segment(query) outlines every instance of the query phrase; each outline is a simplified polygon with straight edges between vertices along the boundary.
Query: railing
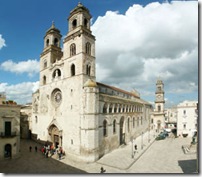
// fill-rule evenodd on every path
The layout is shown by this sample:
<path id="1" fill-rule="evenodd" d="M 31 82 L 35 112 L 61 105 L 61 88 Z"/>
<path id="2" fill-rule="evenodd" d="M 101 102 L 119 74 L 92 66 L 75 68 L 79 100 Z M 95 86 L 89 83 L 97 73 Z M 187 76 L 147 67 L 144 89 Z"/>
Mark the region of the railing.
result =
<path id="1" fill-rule="evenodd" d="M 0 137 L 9 138 L 11 138 L 18 135 L 17 134 L 16 132 L 7 133 L 3 132 L 0 132 Z"/>

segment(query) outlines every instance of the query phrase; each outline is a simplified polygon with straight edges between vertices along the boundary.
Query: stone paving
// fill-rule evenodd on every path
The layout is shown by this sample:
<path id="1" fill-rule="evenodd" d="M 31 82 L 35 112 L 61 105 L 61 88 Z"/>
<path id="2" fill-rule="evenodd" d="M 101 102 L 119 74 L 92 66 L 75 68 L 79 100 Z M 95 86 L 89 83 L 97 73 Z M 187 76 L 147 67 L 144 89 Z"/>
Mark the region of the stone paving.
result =
<path id="1" fill-rule="evenodd" d="M 156 141 L 148 151 L 147 150 L 141 158 L 135 163 L 131 166 L 131 168 L 126 172 L 133 173 L 185 173 L 192 174 L 196 172 L 196 152 L 191 154 L 185 154 L 182 148 L 182 145 L 189 144 L 190 144 L 191 140 L 191 138 L 167 138 L 166 140 Z"/>
<path id="2" fill-rule="evenodd" d="M 34 142 L 29 140 L 22 140 L 21 157 L 17 159 L 8 160 L 0 161 L 0 172 L 5 173 L 17 173 L 24 174 L 22 173 L 41 174 L 67 174 L 71 173 L 75 174 L 94 173 L 100 173 L 100 168 L 103 167 L 106 171 L 105 173 L 172 173 L 194 173 L 196 170 L 196 153 L 188 154 L 184 154 L 181 146 L 190 144 L 192 138 L 168 138 L 164 140 L 154 141 L 156 136 L 154 132 L 146 132 L 127 145 L 122 146 L 115 150 L 104 156 L 96 162 L 92 163 L 86 163 L 74 160 L 67 156 L 65 156 L 62 160 L 58 160 L 56 155 L 51 158 L 45 158 L 41 152 L 34 152 L 34 145 L 40 146 Z M 132 148 L 136 143 L 138 148 L 138 152 L 133 156 L 134 148 Z M 29 152 L 29 146 L 32 145 L 32 152 Z"/>

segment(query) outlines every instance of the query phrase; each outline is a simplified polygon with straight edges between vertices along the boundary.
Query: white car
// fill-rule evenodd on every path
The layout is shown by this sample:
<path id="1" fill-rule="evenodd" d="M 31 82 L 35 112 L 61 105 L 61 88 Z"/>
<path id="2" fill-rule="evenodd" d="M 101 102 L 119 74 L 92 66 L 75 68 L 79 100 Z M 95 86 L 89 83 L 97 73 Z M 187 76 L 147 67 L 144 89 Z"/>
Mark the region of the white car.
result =
<path id="1" fill-rule="evenodd" d="M 166 132 L 170 133 L 171 131 L 171 129 L 167 128 L 163 130 L 167 131 Z"/>

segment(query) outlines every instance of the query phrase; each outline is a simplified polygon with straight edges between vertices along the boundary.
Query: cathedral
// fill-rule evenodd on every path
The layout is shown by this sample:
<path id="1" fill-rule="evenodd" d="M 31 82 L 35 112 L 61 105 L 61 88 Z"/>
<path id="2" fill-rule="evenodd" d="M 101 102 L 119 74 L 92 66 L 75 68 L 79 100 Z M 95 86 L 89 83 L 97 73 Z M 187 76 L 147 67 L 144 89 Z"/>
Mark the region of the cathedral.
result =
<path id="1" fill-rule="evenodd" d="M 50 141 L 56 146 L 62 147 L 68 155 L 74 158 L 88 162 L 93 162 L 115 149 L 123 145 L 128 143 L 145 132 L 150 128 L 150 118 L 152 110 L 152 105 L 146 101 L 140 98 L 140 94 L 136 91 L 129 92 L 116 87 L 104 84 L 96 81 L 96 72 L 95 37 L 92 33 L 90 25 L 91 15 L 88 9 L 80 3 L 70 12 L 68 19 L 68 31 L 66 37 L 61 41 L 62 36 L 59 29 L 56 28 L 54 24 L 46 31 L 44 38 L 44 47 L 40 57 L 40 85 L 38 90 L 32 95 L 32 124 L 31 129 L 32 137 L 42 141 Z M 162 97 L 162 91 L 158 93 Z M 63 48 L 60 47 L 63 41 Z M 162 98 L 159 98 L 159 104 Z"/>

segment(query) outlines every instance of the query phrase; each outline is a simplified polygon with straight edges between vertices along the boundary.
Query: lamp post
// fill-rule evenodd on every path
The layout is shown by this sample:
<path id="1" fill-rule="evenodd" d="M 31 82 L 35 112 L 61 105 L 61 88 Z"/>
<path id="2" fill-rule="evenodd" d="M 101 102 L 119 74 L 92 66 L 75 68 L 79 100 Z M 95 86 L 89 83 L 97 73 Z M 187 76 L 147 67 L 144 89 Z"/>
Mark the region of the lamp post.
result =
<path id="1" fill-rule="evenodd" d="M 150 128 L 149 126 L 148 135 L 148 141 L 150 144 Z"/>
<path id="2" fill-rule="evenodd" d="M 143 149 L 143 133 L 142 131 L 141 140 L 141 149 Z"/>
<path id="3" fill-rule="evenodd" d="M 132 151 L 131 157 L 134 158 L 133 147 L 133 137 L 131 137 L 131 139 Z"/>

